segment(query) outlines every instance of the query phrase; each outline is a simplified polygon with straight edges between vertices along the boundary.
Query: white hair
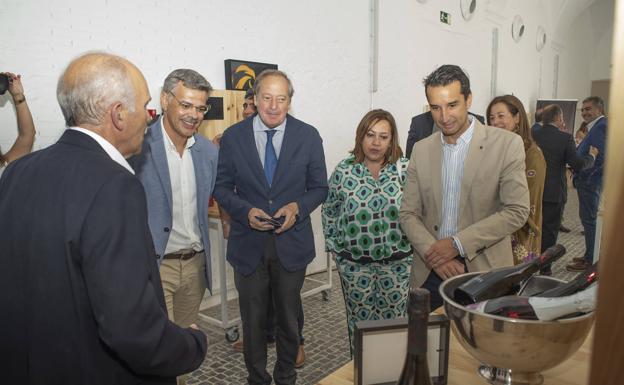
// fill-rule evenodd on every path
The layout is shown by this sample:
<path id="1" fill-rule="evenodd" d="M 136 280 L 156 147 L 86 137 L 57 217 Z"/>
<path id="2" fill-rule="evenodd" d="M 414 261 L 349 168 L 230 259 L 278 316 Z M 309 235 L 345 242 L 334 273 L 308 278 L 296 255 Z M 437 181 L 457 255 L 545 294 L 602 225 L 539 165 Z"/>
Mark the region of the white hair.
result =
<path id="1" fill-rule="evenodd" d="M 67 125 L 71 126 L 83 124 L 99 125 L 105 113 L 112 104 L 120 102 L 130 111 L 135 111 L 135 101 L 134 88 L 128 70 L 128 61 L 118 56 L 102 53 L 88 53 L 72 61 L 60 77 L 57 87 L 57 98 Z M 78 71 L 74 69 L 70 71 L 76 62 L 87 62 L 79 64 L 89 68 Z"/>

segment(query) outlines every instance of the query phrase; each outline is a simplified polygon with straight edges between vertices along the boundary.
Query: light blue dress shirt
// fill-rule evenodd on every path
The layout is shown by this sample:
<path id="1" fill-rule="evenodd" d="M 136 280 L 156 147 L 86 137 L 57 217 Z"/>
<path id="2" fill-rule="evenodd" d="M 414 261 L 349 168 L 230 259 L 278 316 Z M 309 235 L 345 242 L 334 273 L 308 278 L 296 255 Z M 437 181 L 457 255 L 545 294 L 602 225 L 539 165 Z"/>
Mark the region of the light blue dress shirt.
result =
<path id="1" fill-rule="evenodd" d="M 465 254 L 462 246 L 456 235 L 458 231 L 458 224 L 460 204 L 461 188 L 466 158 L 474 131 L 474 118 L 469 115 L 470 123 L 469 128 L 460 136 L 455 144 L 449 144 L 445 142 L 443 134 L 441 132 L 442 152 L 443 157 L 442 164 L 442 208 L 440 228 L 438 232 L 438 239 L 442 239 L 452 237 L 458 247 L 460 255 L 464 258 Z"/>
<path id="2" fill-rule="evenodd" d="M 253 119 L 253 127 L 255 142 L 259 157 L 264 169 L 265 151 L 266 151 L 267 135 L 265 131 L 270 129 L 263 123 L 258 114 Z M 279 125 L 273 129 L 277 131 L 273 137 L 273 143 L 278 161 L 280 156 L 281 146 L 283 141 L 287 119 L 286 119 Z"/>

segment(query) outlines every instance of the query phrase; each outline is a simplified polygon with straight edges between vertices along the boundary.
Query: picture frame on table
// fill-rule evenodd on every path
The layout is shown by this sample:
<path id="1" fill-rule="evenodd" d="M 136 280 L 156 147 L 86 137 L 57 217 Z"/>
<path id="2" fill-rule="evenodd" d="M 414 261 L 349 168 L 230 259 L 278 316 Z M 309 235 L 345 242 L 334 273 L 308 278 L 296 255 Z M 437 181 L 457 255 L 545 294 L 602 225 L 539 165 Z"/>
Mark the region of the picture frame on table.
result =
<path id="1" fill-rule="evenodd" d="M 396 319 L 365 321 L 357 322 L 354 333 L 355 342 L 354 363 L 354 385 L 395 385 L 401 373 L 407 351 L 408 318 L 398 318 Z M 448 371 L 450 324 L 446 315 L 430 314 L 428 325 L 428 363 L 433 385 L 447 385 Z"/>

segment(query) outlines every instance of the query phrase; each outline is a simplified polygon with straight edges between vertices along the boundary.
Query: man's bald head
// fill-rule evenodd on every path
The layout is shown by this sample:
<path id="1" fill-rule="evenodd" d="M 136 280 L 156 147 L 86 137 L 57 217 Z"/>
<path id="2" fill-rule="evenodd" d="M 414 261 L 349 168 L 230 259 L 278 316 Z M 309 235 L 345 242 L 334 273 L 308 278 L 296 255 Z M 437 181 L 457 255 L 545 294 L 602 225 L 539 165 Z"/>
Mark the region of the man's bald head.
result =
<path id="1" fill-rule="evenodd" d="M 96 126 L 101 124 L 103 116 L 112 104 L 120 102 L 131 111 L 135 109 L 133 79 L 138 74 L 141 79 L 140 71 L 131 63 L 127 60 L 118 56 L 104 53 L 88 53 L 73 60 L 68 66 L 60 78 L 57 87 L 57 98 L 65 119 L 67 126 L 82 125 L 91 125 Z"/>

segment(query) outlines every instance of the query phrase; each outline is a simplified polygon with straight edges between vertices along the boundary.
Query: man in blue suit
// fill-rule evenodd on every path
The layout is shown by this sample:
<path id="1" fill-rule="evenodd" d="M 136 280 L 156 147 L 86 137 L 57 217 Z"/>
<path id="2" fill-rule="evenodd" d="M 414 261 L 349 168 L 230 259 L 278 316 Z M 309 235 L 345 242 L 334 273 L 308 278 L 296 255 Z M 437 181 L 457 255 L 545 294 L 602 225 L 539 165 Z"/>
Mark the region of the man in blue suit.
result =
<path id="1" fill-rule="evenodd" d="M 249 384 L 271 384 L 271 377 L 266 369 L 267 351 L 265 334 L 268 302 L 274 301 L 276 324 L 277 361 L 273 373 L 276 384 L 295 384 L 296 374 L 294 367 L 299 345 L 297 318 L 301 300 L 300 291 L 304 280 L 306 267 L 315 257 L 314 238 L 309 214 L 325 200 L 328 188 L 326 168 L 321 137 L 315 128 L 287 114 L 294 90 L 286 73 L 276 70 L 266 70 L 257 77 L 254 86 L 257 114 L 228 128 L 221 139 L 218 172 L 214 195 L 218 202 L 232 217 L 227 253 L 227 258 L 234 268 L 244 335 L 244 355 Z"/>
<path id="2" fill-rule="evenodd" d="M 169 318 L 183 328 L 196 322 L 199 307 L 206 289 L 211 289 L 211 273 L 208 216 L 208 206 L 216 175 L 218 152 L 216 146 L 196 132 L 208 109 L 207 101 L 212 88 L 203 76 L 191 69 L 177 69 L 170 73 L 165 80 L 160 97 L 163 116 L 150 126 L 146 134 L 141 154 L 133 159 L 133 164 L 144 187 L 147 198 L 148 220 L 156 251 L 160 261 L 160 271 Z"/>
<path id="3" fill-rule="evenodd" d="M 596 220 L 602 187 L 602 183 L 606 143 L 607 119 L 604 115 L 604 101 L 600 97 L 592 96 L 583 100 L 581 112 L 583 120 L 587 123 L 588 133 L 577 148 L 577 153 L 582 156 L 587 155 L 592 147 L 598 148 L 599 152 L 592 167 L 583 170 L 575 175 L 573 181 L 578 193 L 579 203 L 579 214 L 584 231 L 586 251 L 582 258 L 575 258 L 572 264 L 566 266 L 567 270 L 575 272 L 583 271 L 593 263 L 596 229 Z"/>

